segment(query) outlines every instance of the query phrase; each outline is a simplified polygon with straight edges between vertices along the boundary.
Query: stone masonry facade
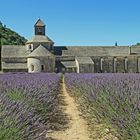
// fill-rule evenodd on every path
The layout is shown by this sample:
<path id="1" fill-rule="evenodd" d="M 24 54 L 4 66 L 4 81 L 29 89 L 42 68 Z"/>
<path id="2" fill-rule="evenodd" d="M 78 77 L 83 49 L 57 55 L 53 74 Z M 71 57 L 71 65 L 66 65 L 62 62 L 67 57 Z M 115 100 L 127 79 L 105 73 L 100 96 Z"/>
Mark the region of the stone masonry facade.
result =
<path id="1" fill-rule="evenodd" d="M 1 68 L 3 72 L 28 72 L 32 73 L 41 72 L 64 72 L 72 73 L 70 72 L 79 73 L 140 73 L 140 46 L 116 46 L 118 45 L 112 46 L 55 46 L 53 41 L 46 35 L 45 29 L 45 25 L 40 18 L 35 24 L 34 29 L 34 36 L 29 40 L 27 42 L 25 46 L 13 45 L 6 45 L 2 46 L 1 51 Z"/>

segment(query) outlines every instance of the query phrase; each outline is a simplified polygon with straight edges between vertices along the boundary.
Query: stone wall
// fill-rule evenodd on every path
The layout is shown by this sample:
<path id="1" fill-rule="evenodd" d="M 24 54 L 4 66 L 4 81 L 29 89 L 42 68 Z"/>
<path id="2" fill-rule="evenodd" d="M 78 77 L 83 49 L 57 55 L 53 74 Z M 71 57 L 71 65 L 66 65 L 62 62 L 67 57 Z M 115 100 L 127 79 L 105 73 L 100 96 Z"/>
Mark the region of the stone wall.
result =
<path id="1" fill-rule="evenodd" d="M 102 64 L 103 66 L 102 66 L 102 71 L 100 71 L 105 73 L 112 73 L 113 72 L 113 57 L 103 57 L 103 61 Z M 101 65 L 101 62 L 100 62 L 100 65 Z M 101 61 L 101 60 L 100 60 Z M 101 66 L 100 67 L 101 67 Z"/>
<path id="2" fill-rule="evenodd" d="M 48 57 L 50 56 L 39 59 L 41 60 L 41 65 L 45 65 L 45 66 L 44 69 L 45 67 L 44 72 L 54 72 L 55 70 L 55 61 L 54 57 Z"/>
<path id="3" fill-rule="evenodd" d="M 97 73 L 101 73 L 99 72 L 106 73 L 114 73 L 112 72 L 123 73 L 127 72 L 130 73 L 135 73 L 140 72 L 140 58 L 139 56 L 131 55 L 126 57 L 122 56 L 119 56 L 115 57 L 117 56 L 104 57 L 100 56 L 96 57 L 96 56 L 91 57 L 94 63 L 94 72 Z M 82 72 L 89 72 L 88 70 L 83 68 Z M 116 59 L 116 66 L 114 60 Z M 125 62 L 127 58 L 128 62 Z M 114 67 L 114 65 L 116 70 L 115 72 Z M 101 59 L 103 60 L 101 63 Z M 88 68 L 88 65 L 87 66 Z M 82 67 L 81 68 L 82 70 Z"/>
<path id="4" fill-rule="evenodd" d="M 138 57 L 136 56 L 132 56 L 128 57 L 128 72 L 130 73 L 134 73 L 138 72 Z"/>
<path id="5" fill-rule="evenodd" d="M 101 72 L 100 65 L 100 58 L 102 57 L 98 57 L 95 56 L 91 57 L 94 63 L 94 72 L 97 73 Z"/>
<path id="6" fill-rule="evenodd" d="M 79 64 L 79 73 L 86 73 L 84 72 L 89 73 L 94 73 L 94 64 Z"/>
<path id="7" fill-rule="evenodd" d="M 131 53 L 134 54 L 140 54 L 140 46 L 132 46 L 131 49 Z"/>
<path id="8" fill-rule="evenodd" d="M 35 58 L 28 58 L 27 61 L 28 72 L 34 73 L 35 72 L 41 72 L 41 63 L 39 59 Z"/>
<path id="9" fill-rule="evenodd" d="M 124 73 L 125 72 L 124 63 L 124 57 L 116 57 L 116 64 L 117 62 L 116 68 L 116 72 L 119 73 Z"/>
<path id="10" fill-rule="evenodd" d="M 49 57 L 34 58 L 30 58 L 26 59 L 28 60 L 27 64 L 28 68 L 28 72 L 54 72 L 55 66 L 55 61 L 54 57 L 51 57 L 47 56 Z"/>
<path id="11" fill-rule="evenodd" d="M 65 68 L 64 71 L 66 73 L 77 73 L 77 68 L 73 67 L 74 68 Z"/>

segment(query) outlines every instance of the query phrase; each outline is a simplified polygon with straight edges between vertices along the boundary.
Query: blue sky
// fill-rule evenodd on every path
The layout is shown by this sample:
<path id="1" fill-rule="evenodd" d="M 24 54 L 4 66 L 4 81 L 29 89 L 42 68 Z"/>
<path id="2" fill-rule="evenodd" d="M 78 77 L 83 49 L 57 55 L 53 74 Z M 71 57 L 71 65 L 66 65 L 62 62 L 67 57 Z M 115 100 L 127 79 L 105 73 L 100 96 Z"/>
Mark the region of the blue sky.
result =
<path id="1" fill-rule="evenodd" d="M 55 45 L 88 45 L 86 46 L 95 45 L 102 45 L 100 46 L 109 45 L 114 45 L 116 40 L 118 43 L 118 45 L 130 45 L 135 44 L 140 41 L 140 0 L 0 0 L 0 20 L 10 28 L 17 32 L 21 35 L 28 39 L 33 35 L 33 27 L 35 23 L 39 16 L 45 22 L 47 30 L 47 34 L 50 38 L 54 40 Z"/>

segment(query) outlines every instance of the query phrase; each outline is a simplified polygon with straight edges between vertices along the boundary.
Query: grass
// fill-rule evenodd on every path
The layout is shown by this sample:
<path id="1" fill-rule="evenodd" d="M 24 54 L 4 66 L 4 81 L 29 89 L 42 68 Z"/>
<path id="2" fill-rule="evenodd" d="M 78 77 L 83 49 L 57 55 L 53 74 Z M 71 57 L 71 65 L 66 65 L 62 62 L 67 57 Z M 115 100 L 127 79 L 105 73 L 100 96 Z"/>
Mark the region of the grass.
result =
<path id="1" fill-rule="evenodd" d="M 70 94 L 73 96 L 79 105 L 79 108 L 83 114 L 83 115 L 88 121 L 90 125 L 91 133 L 93 139 L 101 139 L 104 137 L 108 137 L 109 140 L 108 132 L 110 135 L 110 139 L 113 138 L 117 138 L 120 140 L 140 140 L 139 125 L 140 127 L 140 115 L 134 114 L 137 116 L 136 121 L 130 118 L 130 114 L 132 113 L 134 108 L 131 104 L 127 99 L 127 98 L 123 101 L 118 100 L 118 106 L 111 104 L 109 100 L 110 92 L 109 94 L 106 90 L 100 91 L 100 95 L 98 97 L 97 95 L 96 101 L 91 101 L 87 99 L 87 95 L 82 92 L 80 88 L 78 91 L 77 87 L 76 89 L 72 90 Z M 126 113 L 125 110 L 126 107 L 129 108 L 127 111 Z M 121 124 L 123 124 L 122 129 L 121 128 Z M 111 120 L 114 119 L 115 117 L 115 120 Z M 123 123 L 120 122 L 123 121 Z"/>
<path id="2" fill-rule="evenodd" d="M 4 117 L 2 121 L 4 122 L 0 122 L 0 140 L 23 140 L 24 138 L 22 136 L 21 132 L 23 132 L 26 128 L 26 124 L 27 126 L 26 122 L 21 122 L 23 123 L 22 126 L 18 127 L 17 126 L 16 124 L 17 122 L 16 118 L 12 117 L 14 116 L 11 116 L 6 117 L 8 116 Z M 12 90 L 8 92 L 7 91 L 6 96 L 12 101 L 19 102 L 23 102 L 28 106 L 35 109 L 36 114 L 37 114 L 44 118 L 44 119 L 48 117 L 47 106 L 45 103 L 41 102 L 40 102 L 34 98 L 31 98 L 33 99 L 27 97 L 27 95 L 25 95 L 22 91 L 18 90 Z M 3 107 L 2 109 L 1 107 L 0 112 L 1 113 L 5 114 L 3 113 L 6 111 Z"/>
<path id="3" fill-rule="evenodd" d="M 12 100 L 15 101 L 22 101 L 26 99 L 27 99 L 25 95 L 24 95 L 22 91 L 18 90 L 12 90 L 14 91 L 10 91 L 6 93 L 7 97 Z"/>
<path id="4" fill-rule="evenodd" d="M 94 105 L 96 104 L 93 102 L 89 102 L 85 96 L 86 92 L 84 95 L 83 92 L 81 90 L 76 88 L 75 90 L 71 91 L 71 93 L 70 93 L 75 99 L 78 104 L 79 108 L 80 112 L 81 111 L 84 118 L 88 120 L 87 121 L 89 125 L 90 129 L 89 127 L 91 133 L 91 137 L 94 139 L 107 139 L 111 140 L 112 139 L 116 139 L 118 136 L 117 132 L 116 134 L 116 129 L 107 121 L 107 117 L 105 118 L 99 111 L 101 106 L 101 108 L 104 109 L 103 107 L 110 109 L 108 110 L 112 112 L 112 108 L 108 108 L 107 106 L 107 102 L 106 97 L 107 97 L 106 93 L 105 96 L 98 97 L 98 104 Z"/>
<path id="5" fill-rule="evenodd" d="M 47 110 L 48 108 L 46 107 L 48 107 L 46 103 L 38 101 L 35 97 L 29 98 L 27 98 L 29 97 L 22 92 L 23 91 L 17 90 L 13 90 L 15 91 L 10 91 L 6 94 L 7 96 L 10 100 L 18 102 L 18 101 L 22 101 L 26 103 L 29 107 L 31 107 L 35 108 L 36 113 L 40 115 L 44 118 L 46 118 L 48 114 L 48 110 Z"/>
<path id="6" fill-rule="evenodd" d="M 9 116 L 7 118 L 6 116 L 3 120 L 2 125 L 0 125 L 0 140 L 23 140 L 23 138 L 21 132 L 21 128 L 16 127 L 16 121 L 13 117 Z M 24 129 L 23 127 L 22 129 Z"/>

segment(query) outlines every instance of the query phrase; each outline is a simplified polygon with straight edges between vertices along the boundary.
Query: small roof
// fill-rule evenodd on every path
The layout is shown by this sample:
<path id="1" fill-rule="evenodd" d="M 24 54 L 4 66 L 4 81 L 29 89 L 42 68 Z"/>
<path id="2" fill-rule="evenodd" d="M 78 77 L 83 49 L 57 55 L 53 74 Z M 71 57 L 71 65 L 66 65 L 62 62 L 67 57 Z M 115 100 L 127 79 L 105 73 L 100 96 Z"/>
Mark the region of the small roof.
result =
<path id="1" fill-rule="evenodd" d="M 79 64 L 94 64 L 94 63 L 91 58 L 92 57 L 77 57 L 77 60 Z"/>
<path id="2" fill-rule="evenodd" d="M 54 44 L 54 43 L 49 37 L 41 35 L 37 35 L 33 36 L 29 41 L 28 39 L 27 44 L 30 43 L 37 43 L 35 42 L 40 43 L 50 42 Z"/>
<path id="3" fill-rule="evenodd" d="M 44 22 L 39 18 L 37 22 L 36 22 L 34 26 L 45 26 Z"/>
<path id="4" fill-rule="evenodd" d="M 66 68 L 73 68 L 77 67 L 76 64 L 76 62 L 74 61 L 61 61 L 62 65 Z"/>
<path id="5" fill-rule="evenodd" d="M 27 69 L 27 63 L 8 63 L 2 62 L 2 68 L 5 69 Z"/>
<path id="6" fill-rule="evenodd" d="M 48 51 L 44 46 L 40 45 L 35 49 L 35 50 L 28 55 L 28 57 L 43 57 L 52 56 L 53 54 Z"/>
<path id="7" fill-rule="evenodd" d="M 27 49 L 26 51 L 26 46 L 14 45 L 2 45 L 2 58 L 26 58 L 26 57 L 28 54 Z"/>

